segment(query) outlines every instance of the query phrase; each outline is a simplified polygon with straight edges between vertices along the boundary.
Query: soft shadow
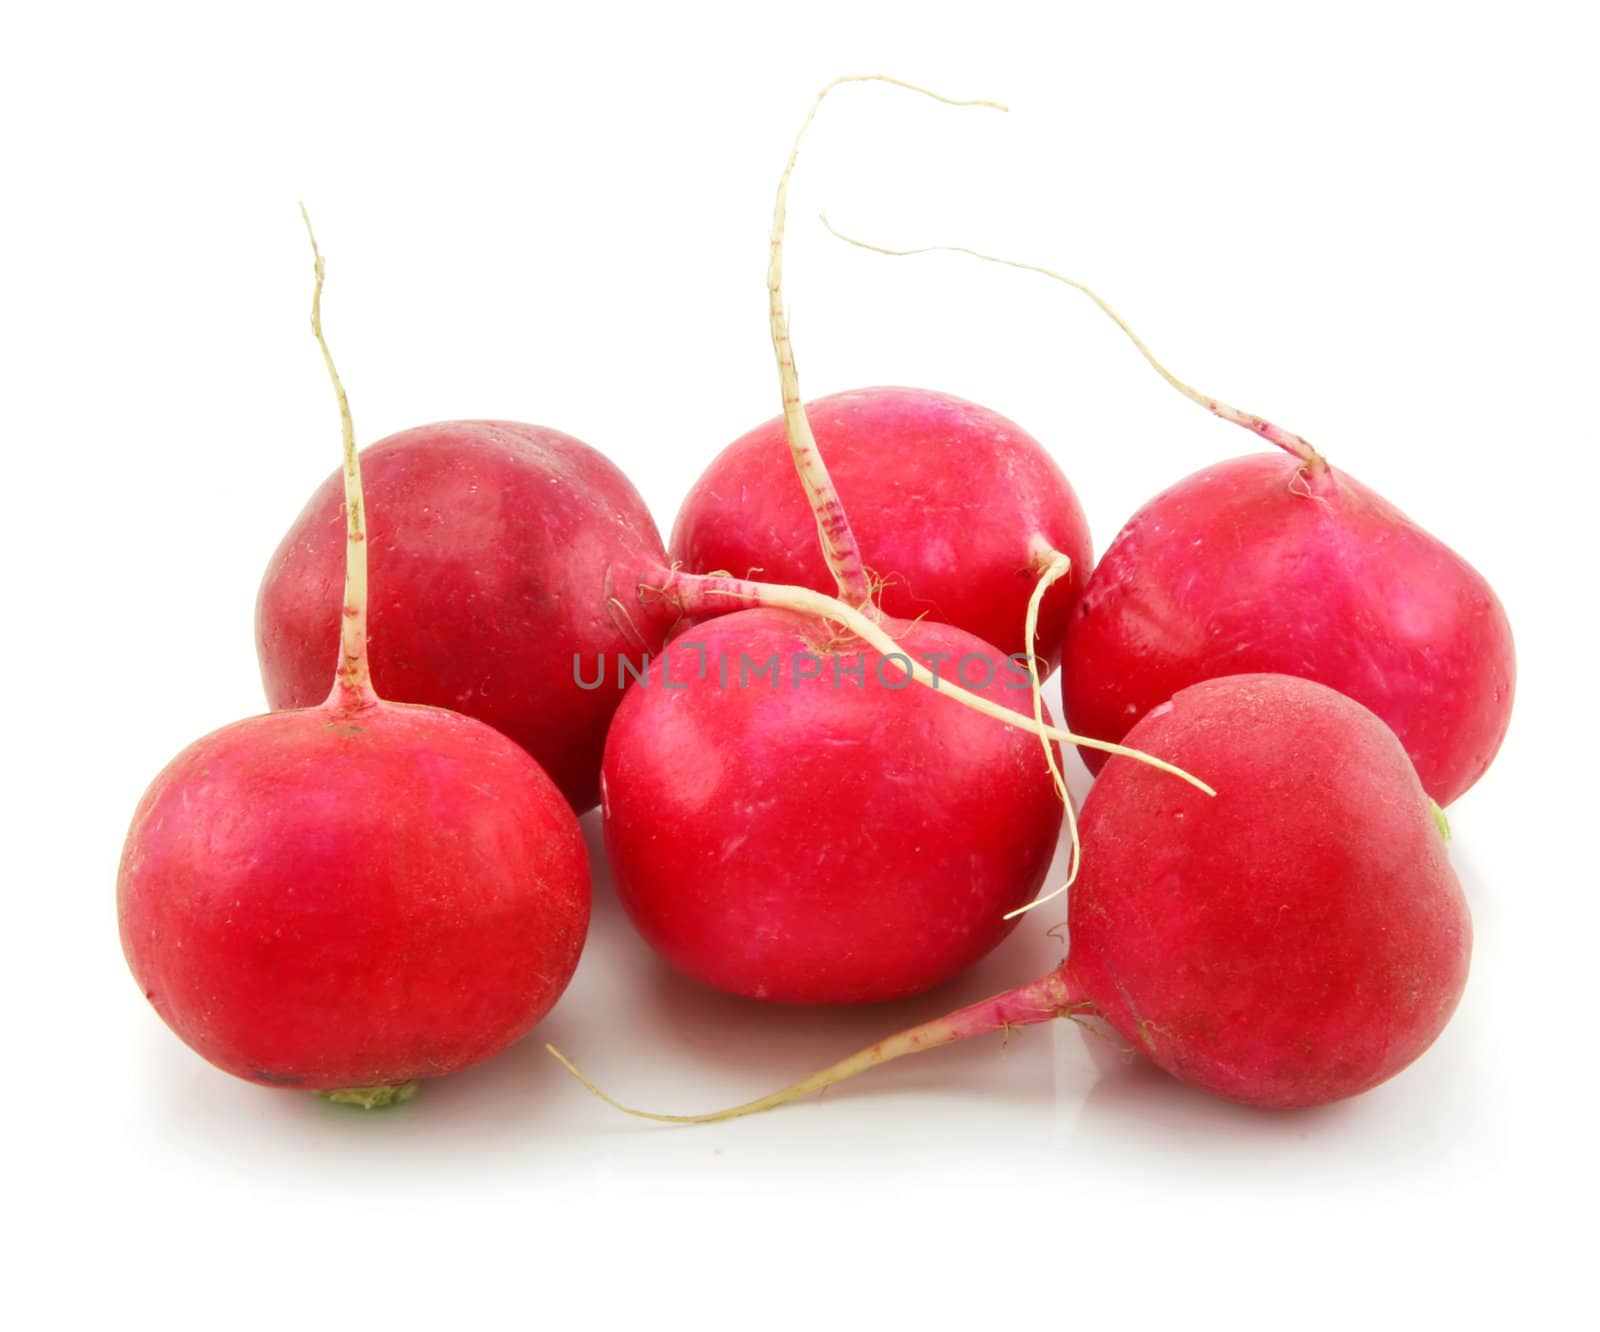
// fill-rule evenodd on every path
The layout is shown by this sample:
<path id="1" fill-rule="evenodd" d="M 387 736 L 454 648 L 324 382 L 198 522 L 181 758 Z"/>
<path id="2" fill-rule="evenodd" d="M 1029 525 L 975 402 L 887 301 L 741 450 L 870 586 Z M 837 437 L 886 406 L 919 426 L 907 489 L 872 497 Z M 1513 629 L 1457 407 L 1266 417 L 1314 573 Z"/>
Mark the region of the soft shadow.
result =
<path id="1" fill-rule="evenodd" d="M 1096 1171 L 1211 1187 L 1223 1178 L 1230 1182 L 1286 1180 L 1360 1189 L 1374 1177 L 1431 1169 L 1450 1140 L 1449 1103 L 1432 1094 L 1435 1080 L 1449 1074 L 1445 1067 L 1404 1071 L 1389 1083 L 1357 1097 L 1321 1107 L 1283 1111 L 1258 1109 L 1233 1103 L 1185 1085 L 1140 1056 L 1127 1057 L 1110 1047 L 1093 1058 L 1094 1070 L 1082 1092 L 1080 1109 L 1057 1149 L 1077 1161 L 1093 1161 Z"/>

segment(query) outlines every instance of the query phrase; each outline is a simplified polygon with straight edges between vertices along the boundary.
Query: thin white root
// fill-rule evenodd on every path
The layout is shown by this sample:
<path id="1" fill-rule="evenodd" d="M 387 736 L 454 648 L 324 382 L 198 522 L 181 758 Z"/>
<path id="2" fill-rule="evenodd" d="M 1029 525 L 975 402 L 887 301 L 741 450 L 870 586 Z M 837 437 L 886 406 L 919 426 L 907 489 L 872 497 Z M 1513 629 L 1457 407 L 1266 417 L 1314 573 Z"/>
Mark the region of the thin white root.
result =
<path id="1" fill-rule="evenodd" d="M 1051 892 L 1007 913 L 1003 918 L 1009 920 L 1021 916 L 1066 891 L 1076 879 L 1081 861 L 1081 845 L 1076 812 L 1050 740 L 1044 733 L 1042 686 L 1036 655 L 1039 613 L 1045 593 L 1071 570 L 1071 559 L 1058 551 L 1052 551 L 1030 597 L 1025 626 L 1025 632 L 1034 720 L 1040 729 L 1040 740 L 1056 791 L 1063 804 L 1069 829 L 1070 845 L 1068 873 L 1065 882 Z"/>
<path id="2" fill-rule="evenodd" d="M 1032 911 L 1054 900 L 1069 891 L 1077 876 L 1081 855 L 1081 850 L 1074 816 L 1072 830 L 1073 842 L 1068 877 L 1049 892 L 1038 897 L 1023 906 L 1006 913 L 1003 919 L 1010 920 Z"/>
<path id="3" fill-rule="evenodd" d="M 938 680 L 925 665 L 910 655 L 871 617 L 841 600 L 801 586 L 750 583 L 724 588 L 712 586 L 701 580 L 697 595 L 725 597 L 812 614 L 844 626 L 875 649 L 911 679 L 982 714 L 1035 735 L 1128 758 L 1179 778 L 1209 796 L 1215 796 L 1215 789 L 1185 770 L 1146 752 L 1112 742 L 1081 736 L 1061 728 L 1045 725 L 948 680 Z"/>
<path id="4" fill-rule="evenodd" d="M 821 223 L 837 238 L 855 247 L 888 256 L 903 257 L 939 253 L 963 254 L 983 261 L 1041 275 L 1071 287 L 1084 295 L 1115 323 L 1149 364 L 1172 388 L 1221 419 L 1251 431 L 1294 456 L 1314 471 L 1326 468 L 1325 458 L 1306 439 L 1256 415 L 1233 407 L 1197 390 L 1171 373 L 1153 353 L 1125 319 L 1096 292 L 1084 283 L 1041 265 L 985 253 L 969 247 L 954 245 L 938 245 L 904 248 L 892 248 L 863 240 L 841 231 L 822 214 Z"/>
<path id="5" fill-rule="evenodd" d="M 823 101 L 835 88 L 847 83 L 874 82 L 889 84 L 955 107 L 983 106 L 1005 111 L 999 103 L 980 99 L 953 99 L 923 87 L 881 73 L 840 76 L 827 84 L 816 96 L 793 141 L 775 196 L 767 280 L 770 334 L 780 376 L 784 416 L 793 460 L 817 523 L 819 539 L 824 557 L 836 580 L 840 597 L 854 606 L 869 607 L 872 603 L 872 586 L 859 547 L 816 442 L 802 402 L 796 365 L 782 297 L 782 261 L 788 190 L 802 142 Z"/>
<path id="6" fill-rule="evenodd" d="M 619 1111 L 638 1118 L 673 1124 L 702 1124 L 715 1123 L 771 1109 L 812 1093 L 819 1093 L 840 1082 L 899 1058 L 938 1048 L 974 1036 L 1022 1027 L 1063 1017 L 1073 1019 L 1096 1010 L 1057 969 L 1035 981 L 891 1035 L 795 1083 L 760 1098 L 708 1114 L 676 1115 L 653 1113 L 626 1106 L 602 1091 L 552 1044 L 545 1049 L 592 1094 Z"/>
<path id="7" fill-rule="evenodd" d="M 1033 716 L 1041 731 L 1041 744 L 1057 794 L 1070 811 L 1071 804 L 1064 777 L 1058 764 L 1051 743 L 1042 733 L 1044 727 L 1042 685 L 1037 656 L 1038 620 L 1044 594 L 1071 570 L 1071 558 L 1059 552 L 1052 552 L 1030 596 L 1025 623 L 1025 636 Z"/>
<path id="8" fill-rule="evenodd" d="M 378 700 L 371 682 L 367 651 L 368 573 L 363 487 L 350 406 L 324 334 L 321 319 L 321 299 L 325 277 L 325 266 L 307 210 L 302 202 L 300 209 L 314 256 L 315 281 L 310 323 L 336 396 L 341 423 L 346 521 L 346 564 L 338 669 L 329 702 L 345 707 L 362 707 Z"/>

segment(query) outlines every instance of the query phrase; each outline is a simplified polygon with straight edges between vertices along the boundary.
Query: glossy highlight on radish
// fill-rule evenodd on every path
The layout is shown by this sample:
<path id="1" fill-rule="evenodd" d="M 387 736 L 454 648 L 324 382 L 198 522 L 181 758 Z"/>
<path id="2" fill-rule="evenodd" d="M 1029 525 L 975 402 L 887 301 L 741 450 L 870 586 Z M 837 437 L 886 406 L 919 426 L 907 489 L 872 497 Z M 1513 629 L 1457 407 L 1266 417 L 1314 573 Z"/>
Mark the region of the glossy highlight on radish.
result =
<path id="1" fill-rule="evenodd" d="M 500 1052 L 526 1033 L 554 1004 L 573 974 L 587 929 L 590 892 L 585 849 L 575 818 L 553 782 L 520 747 L 481 722 L 442 709 L 381 701 L 372 685 L 367 651 L 369 525 L 348 405 L 321 330 L 323 263 L 318 252 L 311 323 L 337 394 L 344 439 L 343 591 L 338 626 L 324 658 L 324 678 L 336 666 L 331 692 L 315 706 L 252 718 L 215 731 L 184 750 L 156 778 L 138 805 L 124 848 L 118 879 L 118 912 L 124 952 L 141 990 L 167 1024 L 198 1053 L 229 1073 L 263 1085 L 316 1091 L 371 1108 L 407 1098 L 417 1081 L 454 1072 Z"/>
<path id="2" fill-rule="evenodd" d="M 1472 935 L 1466 900 L 1450 863 L 1434 807 L 1393 732 L 1369 710 L 1324 685 L 1285 675 L 1238 675 L 1193 685 L 1146 715 L 1127 738 L 1214 778 L 1215 799 L 1119 757 L 1108 762 L 1082 809 L 1083 870 L 1069 898 L 1070 947 L 1066 960 L 1046 977 L 885 1039 L 789 1088 L 726 1111 L 692 1116 L 643 1115 L 670 1122 L 710 1122 L 775 1107 L 888 1061 L 974 1036 L 1059 1018 L 1103 1022 L 1159 1066 L 1190 1086 L 1251 1106 L 1281 1110 L 1321 1105 L 1365 1092 L 1399 1073 L 1432 1045 L 1454 1012 L 1466 982 Z"/>

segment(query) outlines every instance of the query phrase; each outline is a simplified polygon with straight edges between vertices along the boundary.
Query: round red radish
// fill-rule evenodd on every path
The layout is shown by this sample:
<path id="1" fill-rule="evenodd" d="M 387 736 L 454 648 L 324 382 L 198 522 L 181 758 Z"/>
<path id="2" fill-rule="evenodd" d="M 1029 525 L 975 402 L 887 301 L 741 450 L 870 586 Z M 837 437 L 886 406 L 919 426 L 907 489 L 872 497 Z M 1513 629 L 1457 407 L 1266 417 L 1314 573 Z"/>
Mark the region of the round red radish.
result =
<path id="1" fill-rule="evenodd" d="M 1214 797 L 1130 759 L 1114 757 L 1091 789 L 1081 814 L 1082 873 L 1070 891 L 1070 954 L 1059 967 L 1042 978 L 882 1040 L 787 1088 L 725 1111 L 685 1116 L 629 1112 L 675 1122 L 710 1122 L 769 1109 L 895 1059 L 977 1035 L 1067 1017 L 1099 1017 L 1176 1078 L 1209 1092 L 1264 1109 L 1306 1107 L 1354 1096 L 1397 1074 L 1431 1046 L 1458 1005 L 1467 977 L 1472 933 L 1467 903 L 1446 854 L 1441 820 L 1392 730 L 1362 705 L 1316 682 L 1283 675 L 1237 675 L 1196 684 L 1150 712 L 1127 739 L 1214 782 Z"/>
<path id="2" fill-rule="evenodd" d="M 479 722 L 439 709 L 376 702 L 351 708 L 333 700 L 327 706 L 269 714 L 223 728 L 187 748 L 162 772 L 139 803 L 123 854 L 117 897 L 124 950 L 136 980 L 161 1017 L 192 1048 L 224 1070 L 260 1084 L 328 1091 L 393 1087 L 457 1071 L 503 1050 L 527 1032 L 554 1004 L 574 972 L 586 932 L 590 893 L 584 844 L 570 808 L 536 763 L 510 740 Z"/>
<path id="3" fill-rule="evenodd" d="M 1363 706 L 1320 684 L 1282 675 L 1238 675 L 1194 685 L 1149 713 L 1126 737 L 1205 777 L 1218 791 L 1213 799 L 1115 756 L 1094 784 L 1080 814 L 1083 869 L 1071 892 L 1067 981 L 1130 1042 L 1181 1080 L 1230 1099 L 1272 1108 L 1321 1104 L 1360 1093 L 1398 1073 L 1431 1046 L 1455 1009 L 1466 981 L 1471 943 L 1470 915 L 1428 796 L 1392 731 Z"/>
<path id="4" fill-rule="evenodd" d="M 1117 739 L 1147 710 L 1187 684 L 1242 671 L 1286 672 L 1320 680 L 1369 705 L 1397 731 L 1432 797 L 1446 805 L 1470 787 L 1491 764 L 1509 724 L 1516 668 L 1505 612 L 1484 580 L 1465 561 L 1353 478 L 1335 471 L 1306 438 L 1198 390 L 1174 375 L 1103 298 L 1081 281 L 1035 264 L 949 246 L 891 249 L 835 234 L 852 244 L 894 256 L 949 251 L 1045 276 L 1083 293 L 1115 323 L 1168 385 L 1203 409 L 1274 444 L 1287 454 L 1244 457 L 1197 473 L 1146 504 L 1105 553 L 1072 617 L 1064 659 L 1063 702 L 1069 727 L 1103 739 Z M 1090 768 L 1097 771 L 1104 757 L 1088 754 Z"/>
<path id="5" fill-rule="evenodd" d="M 529 750 L 579 812 L 594 805 L 604 733 L 620 695 L 616 689 L 583 689 L 576 682 L 575 661 L 642 657 L 659 649 L 671 621 L 664 601 L 639 599 L 637 585 L 662 576 L 666 556 L 643 500 L 619 470 L 597 451 L 555 430 L 510 422 L 461 420 L 408 429 L 361 451 L 365 485 L 373 510 L 370 560 L 377 593 L 369 613 L 375 687 L 383 697 L 447 708 L 488 723 Z M 319 488 L 278 546 L 261 584 L 257 609 L 258 657 L 272 708 L 308 707 L 327 693 L 327 665 L 337 652 L 343 572 L 342 482 L 336 473 Z"/>
<path id="6" fill-rule="evenodd" d="M 772 567 L 770 548 L 755 554 L 769 585 L 675 569 L 657 590 L 688 615 L 719 614 L 738 604 L 762 607 L 718 618 L 673 642 L 619 707 L 606 743 L 602 782 L 605 835 L 620 898 L 644 937 L 682 970 L 732 993 L 788 1003 L 857 1003 L 912 994 L 954 975 L 998 942 L 1010 927 L 1004 916 L 1036 892 L 1051 858 L 1063 814 L 1051 768 L 1020 706 L 1036 702 L 1027 672 L 971 633 L 928 618 L 914 623 L 883 616 L 858 539 L 813 427 L 830 430 L 834 415 L 804 409 L 780 290 L 785 199 L 799 138 L 780 181 L 769 250 L 768 313 L 785 414 L 745 456 L 738 445 L 723 460 L 740 478 L 697 488 L 710 505 L 735 504 L 765 546 L 779 535 L 797 562 L 808 549 L 817 562 Z M 968 531 L 980 527 L 976 486 L 948 488 L 924 456 L 956 418 L 981 410 L 905 390 L 851 398 L 839 415 L 870 423 L 875 406 L 907 427 L 922 407 L 941 420 L 905 434 L 880 476 L 892 476 L 898 457 L 907 491 L 862 492 L 875 522 L 886 505 L 910 520 L 909 497 L 921 486 L 920 508 L 964 493 Z M 1063 557 L 1045 547 L 1031 571 L 1026 534 L 1013 533 L 1016 623 L 1006 627 L 1007 640 L 1024 624 L 1033 591 L 1063 576 Z M 865 448 L 830 439 L 839 460 L 872 458 Z M 947 699 L 927 688 L 930 667 L 945 669 Z M 740 559 L 701 549 L 695 559 L 726 566 Z M 691 498 L 679 533 L 696 527 L 699 500 Z M 805 580 L 839 590 L 832 601 Z"/>
<path id="7" fill-rule="evenodd" d="M 419 1079 L 451 1073 L 492 1055 L 522 1036 L 553 1004 L 573 974 L 588 924 L 589 886 L 585 851 L 575 816 L 545 772 L 514 742 L 479 721 L 440 709 L 382 702 L 373 690 L 368 663 L 368 511 L 349 408 L 320 325 L 323 261 L 311 235 L 316 277 L 310 320 L 338 399 L 343 435 L 342 505 L 328 515 L 342 535 L 334 630 L 322 671 L 336 667 L 331 692 L 314 707 L 273 713 L 224 727 L 187 748 L 157 777 L 139 804 L 125 844 L 118 879 L 118 917 L 127 961 L 144 994 L 177 1034 L 218 1067 L 260 1084 L 317 1090 L 370 1107 L 406 1097 Z"/>
<path id="8" fill-rule="evenodd" d="M 677 639 L 624 699 L 608 735 L 602 781 L 605 838 L 620 900 L 645 939 L 675 966 L 709 984 L 735 994 L 785 1003 L 842 1004 L 890 999 L 920 992 L 958 973 L 996 945 L 1013 927 L 1004 914 L 1028 901 L 1041 885 L 1057 842 L 1062 814 L 1037 737 L 968 710 L 906 679 L 896 665 L 818 617 L 758 608 L 710 621 Z M 1020 709 L 1027 704 L 1026 675 L 986 644 L 959 630 L 927 621 L 914 625 L 885 622 L 907 651 L 978 692 Z"/>
<path id="9" fill-rule="evenodd" d="M 1500 746 L 1510 720 L 1515 678 L 1514 652 L 1507 616 L 1487 583 L 1468 563 L 1358 481 L 1322 462 L 1261 453 L 1200 470 L 1147 503 L 1122 530 L 1096 567 L 1068 633 L 1062 695 L 1069 727 L 1086 735 L 1119 740 L 1139 717 L 1184 687 L 1215 676 L 1247 672 L 1283 672 L 1318 680 L 1367 705 L 1398 733 L 1430 796 L 1445 806 L 1481 777 Z M 1091 770 L 1104 758 L 1085 752 Z"/>
<path id="10" fill-rule="evenodd" d="M 1072 560 L 1071 571 L 1043 598 L 1036 651 L 1054 668 L 1069 618 L 1088 576 L 1093 554 L 1086 518 L 1067 479 L 1038 443 L 1017 425 L 989 409 L 955 397 L 922 389 L 884 387 L 854 390 L 815 400 L 804 409 L 841 501 L 848 510 L 864 563 L 882 583 L 880 603 L 890 615 L 910 619 L 925 616 L 963 629 L 1009 653 L 1027 651 L 1022 628 L 1030 594 L 1046 559 L 1057 550 Z M 680 510 L 670 540 L 671 557 L 692 572 L 717 572 L 834 592 L 834 575 L 818 547 L 816 518 L 804 492 L 794 482 L 784 418 L 780 415 L 727 446 L 696 483 Z"/>

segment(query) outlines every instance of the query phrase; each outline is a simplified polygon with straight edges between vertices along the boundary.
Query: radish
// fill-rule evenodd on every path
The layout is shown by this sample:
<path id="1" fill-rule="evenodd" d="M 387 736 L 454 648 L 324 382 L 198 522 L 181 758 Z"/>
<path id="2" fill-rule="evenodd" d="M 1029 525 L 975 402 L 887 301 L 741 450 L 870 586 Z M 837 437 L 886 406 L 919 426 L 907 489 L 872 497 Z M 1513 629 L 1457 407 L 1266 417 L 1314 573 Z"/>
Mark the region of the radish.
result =
<path id="1" fill-rule="evenodd" d="M 984 100 L 957 102 L 883 74 L 836 78 L 819 92 L 794 142 L 776 196 L 768 286 L 770 320 L 783 378 L 784 412 L 727 447 L 696 483 L 681 507 L 670 542 L 673 559 L 692 572 L 761 573 L 766 580 L 830 591 L 837 582 L 842 599 L 858 607 L 873 599 L 888 613 L 903 618 L 926 616 L 960 627 L 1012 653 L 1033 653 L 1048 674 L 1059 661 L 1062 637 L 1090 566 L 1092 551 L 1086 519 L 1068 480 L 1035 440 L 1005 417 L 959 398 L 915 388 L 875 388 L 834 395 L 802 408 L 781 300 L 782 237 L 788 186 L 805 132 L 829 92 L 845 83 L 879 82 L 959 106 L 1006 107 Z M 1062 585 L 1040 606 L 1036 637 L 1017 638 L 1032 587 L 1040 577 Z M 858 529 L 844 547 L 830 508 L 846 498 L 857 507 Z M 791 448 L 810 508 L 782 479 L 781 450 Z M 831 464 L 824 469 L 813 429 L 821 432 Z M 821 555 L 808 538 L 814 525 L 821 534 Z"/>
<path id="2" fill-rule="evenodd" d="M 123 947 L 134 977 L 158 1013 L 198 1053 L 230 1073 L 259 1084 L 312 1090 L 369 1107 L 406 1099 L 420 1079 L 448 1074 L 487 1058 L 519 1039 L 552 1007 L 572 976 L 587 929 L 590 893 L 585 848 L 574 816 L 547 774 L 518 746 L 481 722 L 445 710 L 380 701 L 370 678 L 367 647 L 367 521 L 350 412 L 320 326 L 323 262 L 311 236 L 317 272 L 311 322 L 336 391 L 344 440 L 345 556 L 342 626 L 327 664 L 338 663 L 332 690 L 318 706 L 255 717 L 217 730 L 184 750 L 157 777 L 137 807 L 120 862 L 118 904 Z"/>
<path id="3" fill-rule="evenodd" d="M 840 496 L 851 512 L 864 563 L 881 585 L 878 599 L 885 612 L 907 620 L 924 615 L 962 628 L 1011 653 L 1035 650 L 1048 672 L 1057 666 L 1069 619 L 1088 577 L 1093 553 L 1087 521 L 1066 476 L 1036 441 L 1013 422 L 983 407 L 946 394 L 911 388 L 880 387 L 854 390 L 814 400 L 805 408 Z M 672 557 L 691 572 L 727 571 L 830 591 L 834 581 L 816 545 L 814 519 L 802 493 L 785 478 L 785 420 L 778 416 L 727 446 L 695 484 L 678 513 L 669 545 Z M 1058 553 L 1069 561 L 1068 574 L 1043 602 L 1036 641 L 1022 639 L 1024 613 L 1033 582 Z"/>
<path id="4" fill-rule="evenodd" d="M 602 777 L 604 836 L 619 899 L 644 939 L 679 969 L 726 992 L 784 1003 L 839 1004 L 884 1000 L 916 993 L 957 974 L 998 944 L 1015 924 L 1008 916 L 1039 891 L 1058 841 L 1063 810 L 1033 736 L 945 702 L 930 689 L 910 688 L 895 661 L 817 615 L 754 608 L 720 617 L 675 640 L 623 700 L 608 736 Z M 1028 680 L 987 643 L 948 625 L 882 620 L 899 653 L 956 672 L 994 700 Z"/>
<path id="5" fill-rule="evenodd" d="M 772 1107 L 894 1059 L 968 1037 L 1062 1017 L 1103 1021 L 1167 1072 L 1194 1087 L 1249 1105 L 1277 1109 L 1321 1105 L 1363 1092 L 1401 1071 L 1432 1044 L 1455 1009 L 1467 977 L 1472 930 L 1465 898 L 1448 860 L 1437 812 L 1393 732 L 1363 706 L 1327 687 L 1298 677 L 1258 674 L 1218 678 L 1183 690 L 1132 727 L 1127 738 L 1215 778 L 1214 800 L 1122 759 L 1108 761 L 1082 809 L 1083 870 L 1070 896 L 1070 949 L 1062 965 L 1041 979 L 888 1038 L 783 1091 L 715 1115 L 644 1117 L 675 1122 L 709 1122 Z"/>
<path id="6" fill-rule="evenodd" d="M 1199 406 L 1278 445 L 1282 453 L 1244 456 L 1196 473 L 1156 496 L 1133 517 L 1105 552 L 1072 616 L 1063 661 L 1063 703 L 1070 728 L 1117 740 L 1147 711 L 1188 684 L 1238 672 L 1287 672 L 1323 682 L 1369 706 L 1396 731 L 1432 799 L 1446 806 L 1475 784 L 1492 762 L 1508 729 L 1515 687 L 1515 655 L 1508 618 L 1489 584 L 1467 561 L 1354 478 L 1337 470 L 1304 438 L 1198 391 L 1172 375 L 1117 313 L 1086 285 L 1048 269 L 959 247 L 889 249 L 831 231 L 849 243 L 892 256 L 951 251 L 1045 275 L 1085 294 L 1116 323 L 1164 380 Z M 1085 754 L 1092 772 L 1105 760 Z"/>
<path id="7" fill-rule="evenodd" d="M 1069 634 L 1062 697 L 1073 728 L 1120 739 L 1129 722 L 1181 687 L 1229 671 L 1293 671 L 1332 686 L 1372 708 L 1396 731 L 1432 799 L 1447 806 L 1485 773 L 1507 731 L 1514 688 L 1514 652 L 1507 616 L 1487 583 L 1467 562 L 1360 483 L 1322 463 L 1257 453 L 1199 471 L 1146 504 L 1120 533 L 1096 569 Z"/>
<path id="8" fill-rule="evenodd" d="M 645 504 L 624 475 L 601 454 L 568 435 L 544 427 L 497 421 L 452 421 L 403 431 L 363 450 L 362 468 L 375 513 L 371 559 L 381 596 L 372 604 L 370 632 L 379 653 L 373 668 L 375 686 L 386 696 L 451 709 L 488 723 L 522 745 L 552 777 L 578 813 L 595 805 L 604 734 L 621 694 L 616 688 L 584 689 L 576 681 L 575 662 L 639 660 L 660 649 L 673 620 L 669 603 L 636 595 L 640 583 L 659 583 L 666 573 L 666 554 Z M 264 575 L 257 602 L 257 654 L 269 703 L 275 709 L 311 706 L 325 691 L 325 666 L 339 639 L 343 549 L 337 536 L 343 484 L 337 472 L 322 484 L 281 542 Z"/>
<path id="9" fill-rule="evenodd" d="M 846 1004 L 908 996 L 956 975 L 999 942 L 1042 882 L 1057 842 L 1066 794 L 1048 738 L 1043 762 L 1034 736 L 1064 737 L 1045 726 L 1031 657 L 1008 661 L 998 648 L 954 626 L 893 618 L 875 602 L 859 544 L 803 410 L 781 295 L 781 256 L 787 186 L 806 126 L 838 80 L 822 91 L 797 136 L 777 192 L 768 277 L 770 331 L 783 391 L 785 430 L 837 598 L 796 586 L 766 587 L 729 577 L 672 572 L 657 590 L 688 616 L 715 614 L 730 604 L 755 604 L 676 639 L 621 702 L 607 738 L 601 780 L 604 834 L 620 900 L 646 941 L 680 969 L 724 991 L 779 1003 Z M 908 673 L 989 715 L 975 718 L 907 685 Z M 1030 606 L 1028 629 L 1034 629 L 1046 580 L 1064 575 L 1064 561 L 1054 561 Z M 1034 727 L 1020 714 L 1022 688 L 1033 686 Z"/>

